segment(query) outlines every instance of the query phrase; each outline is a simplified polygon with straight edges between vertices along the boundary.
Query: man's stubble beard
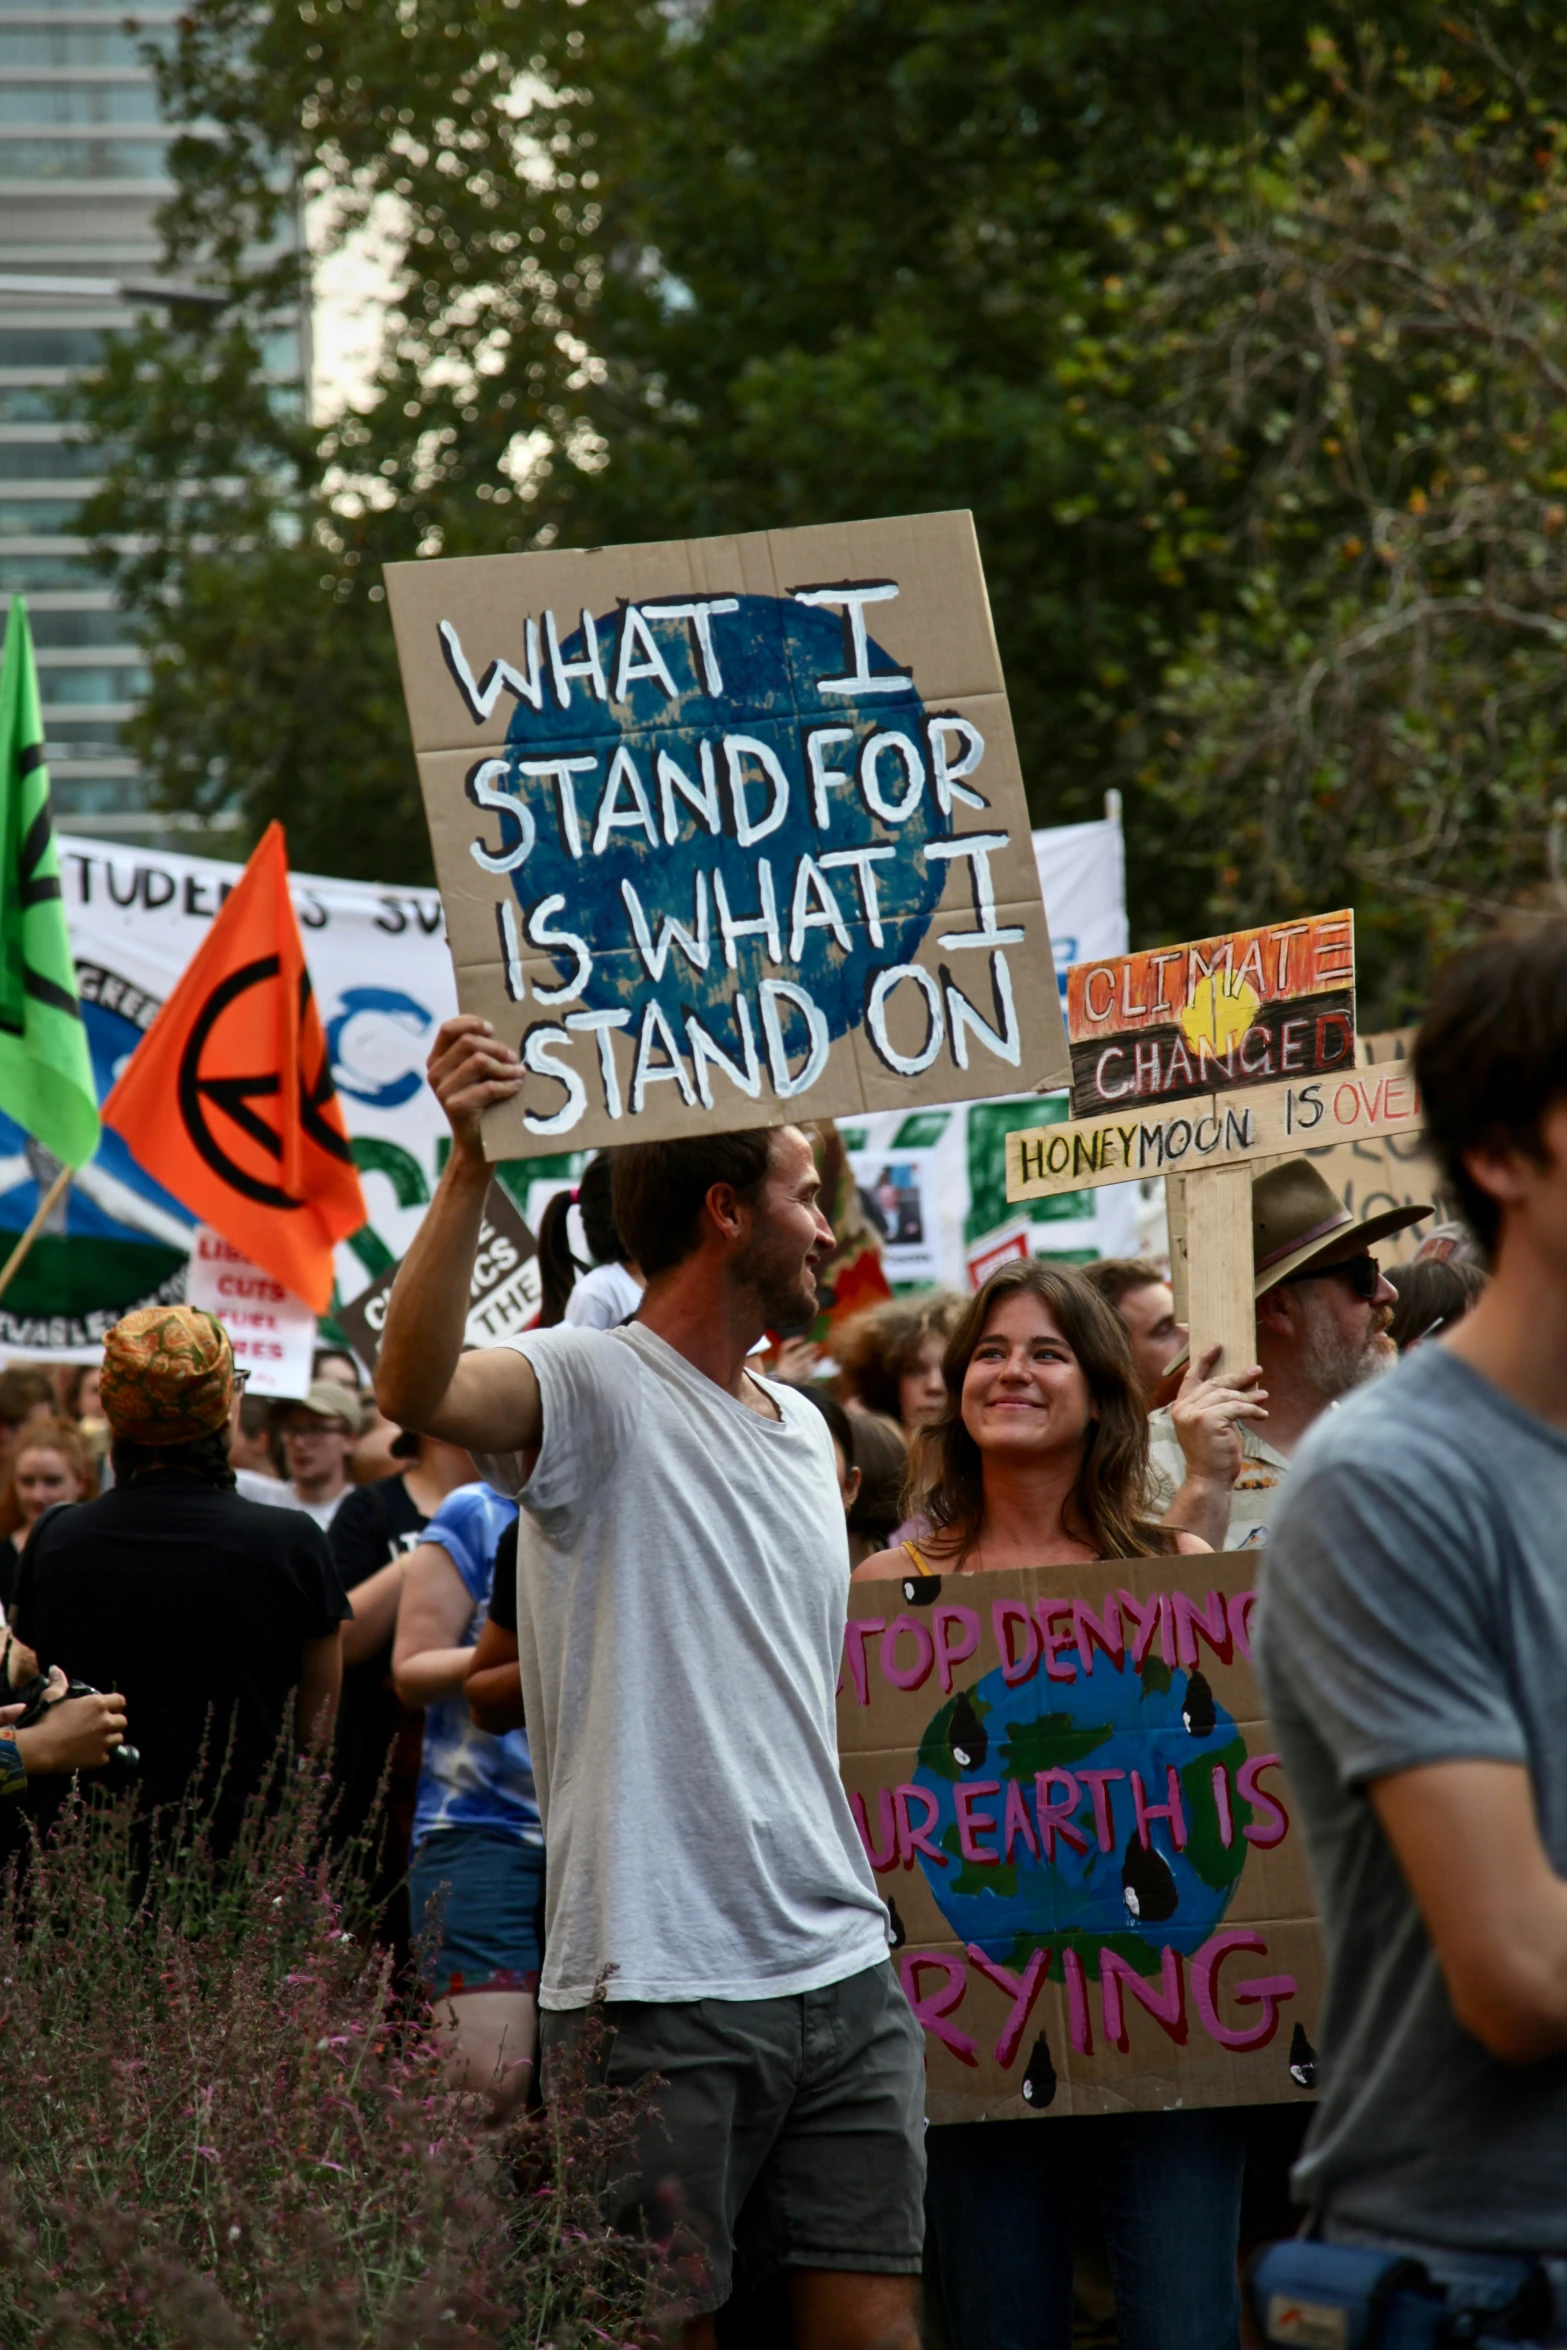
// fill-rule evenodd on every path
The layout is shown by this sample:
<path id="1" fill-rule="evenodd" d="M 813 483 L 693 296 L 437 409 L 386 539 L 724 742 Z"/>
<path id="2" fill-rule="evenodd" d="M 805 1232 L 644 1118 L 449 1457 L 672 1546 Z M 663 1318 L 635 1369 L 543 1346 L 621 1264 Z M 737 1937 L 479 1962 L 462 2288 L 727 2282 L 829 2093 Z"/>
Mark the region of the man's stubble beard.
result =
<path id="1" fill-rule="evenodd" d="M 1333 1319 L 1328 1300 L 1311 1299 L 1306 1308 L 1300 1364 L 1301 1377 L 1328 1403 L 1334 1402 L 1389 1370 L 1396 1360 L 1396 1351 L 1386 1339 L 1386 1322 L 1357 1342 L 1348 1337 Z"/>
<path id="2" fill-rule="evenodd" d="M 781 1243 L 774 1235 L 757 1236 L 733 1265 L 735 1286 L 746 1289 L 754 1299 L 765 1328 L 784 1332 L 795 1330 L 814 1320 L 819 1309 L 817 1283 L 808 1263 L 802 1264 L 796 1245 Z"/>

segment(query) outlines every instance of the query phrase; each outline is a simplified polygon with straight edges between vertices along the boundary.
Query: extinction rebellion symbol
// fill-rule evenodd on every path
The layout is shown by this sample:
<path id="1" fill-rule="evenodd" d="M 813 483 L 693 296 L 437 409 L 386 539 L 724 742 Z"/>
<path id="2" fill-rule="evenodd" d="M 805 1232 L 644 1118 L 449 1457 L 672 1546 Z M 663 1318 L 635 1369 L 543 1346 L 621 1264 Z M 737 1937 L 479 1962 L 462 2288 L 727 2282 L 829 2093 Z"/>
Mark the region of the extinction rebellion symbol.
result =
<path id="1" fill-rule="evenodd" d="M 262 1005 L 245 1002 L 255 990 L 282 984 L 280 957 L 272 953 L 241 966 L 216 983 L 191 1027 L 179 1064 L 178 1096 L 181 1115 L 192 1146 L 216 1176 L 250 1202 L 270 1209 L 295 1210 L 306 1204 L 266 1171 L 269 1166 L 283 1176 L 285 1138 L 253 1105 L 282 1095 L 284 1073 L 278 1069 L 211 1071 L 209 1062 L 231 1061 L 244 1043 L 267 1030 L 280 1035 L 286 1025 L 281 1018 L 268 1019 Z M 314 1077 L 301 1061 L 297 1071 L 298 1117 L 304 1136 L 334 1158 L 352 1165 L 352 1150 L 342 1135 L 321 1114 L 322 1106 L 334 1099 L 329 1054 L 323 1047 Z M 218 1138 L 208 1117 L 209 1103 L 260 1153 L 260 1167 L 242 1164 Z M 244 1007 L 237 1024 L 243 1032 L 225 1048 L 219 1025 L 235 1005 Z M 312 988 L 307 971 L 299 974 L 299 1029 L 304 1035 Z"/>

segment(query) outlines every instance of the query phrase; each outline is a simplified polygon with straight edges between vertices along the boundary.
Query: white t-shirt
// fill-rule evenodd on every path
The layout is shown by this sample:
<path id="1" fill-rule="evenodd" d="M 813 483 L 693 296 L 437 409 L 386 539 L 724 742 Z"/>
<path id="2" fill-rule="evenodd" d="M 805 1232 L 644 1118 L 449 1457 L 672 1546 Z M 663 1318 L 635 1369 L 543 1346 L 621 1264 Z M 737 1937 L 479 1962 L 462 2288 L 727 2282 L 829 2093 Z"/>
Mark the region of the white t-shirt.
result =
<path id="1" fill-rule="evenodd" d="M 236 1488 L 243 1497 L 266 1506 L 294 1508 L 311 1517 L 322 1530 L 326 1532 L 352 1485 L 345 1485 L 340 1492 L 323 1502 L 308 1502 L 298 1497 L 291 1484 L 254 1471 L 240 1469 L 235 1472 Z"/>
<path id="2" fill-rule="evenodd" d="M 521 1487 L 503 1459 L 479 1460 L 482 1474 L 520 1500 L 518 1613 L 521 1678 L 547 1853 L 544 2009 L 586 2006 L 607 1971 L 610 1998 L 664 2002 L 775 1997 L 829 1985 L 886 1959 L 888 1923 L 838 1775 L 835 1700 L 850 1580 L 845 1525 L 826 1422 L 804 1399 L 764 1381 L 782 1416 L 773 1422 L 748 1409 L 641 1324 L 603 1332 L 556 1327 L 508 1341 L 533 1364 L 543 1396 L 543 1442 L 531 1478 Z"/>
<path id="3" fill-rule="evenodd" d="M 565 1307 L 563 1318 L 568 1327 L 610 1329 L 627 1320 L 641 1305 L 643 1288 L 623 1264 L 612 1263 L 595 1266 L 576 1283 Z"/>

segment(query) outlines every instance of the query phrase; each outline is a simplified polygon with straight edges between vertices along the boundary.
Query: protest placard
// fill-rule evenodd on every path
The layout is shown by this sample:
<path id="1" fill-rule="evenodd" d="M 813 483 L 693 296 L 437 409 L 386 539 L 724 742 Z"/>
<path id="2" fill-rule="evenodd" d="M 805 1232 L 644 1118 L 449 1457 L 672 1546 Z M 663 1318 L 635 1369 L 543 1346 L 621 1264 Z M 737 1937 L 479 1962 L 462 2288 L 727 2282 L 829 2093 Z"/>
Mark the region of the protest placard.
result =
<path id="1" fill-rule="evenodd" d="M 1279 1080 L 1340 1072 L 1355 1065 L 1353 914 L 1343 911 L 1072 966 L 1067 978 L 1067 1024 L 1072 1063 L 1072 1109 L 1077 1118 L 1145 1101 L 1170 1102 Z"/>
<path id="2" fill-rule="evenodd" d="M 1192 1359 L 1216 1346 L 1218 1375 L 1240 1372 L 1255 1354 L 1254 1274 L 1250 1236 L 1252 1176 L 1268 1159 L 1420 1128 L 1418 1096 L 1406 1069 L 1356 1070 L 1353 918 L 1343 911 L 1073 967 L 1067 981 L 1074 1120 L 1008 1133 L 1007 1194 L 1016 1203 L 1152 1174 L 1181 1179 Z"/>
<path id="3" fill-rule="evenodd" d="M 841 1766 L 857 1825 L 894 1924 L 895 1960 L 927 2041 L 927 2112 L 938 2122 L 1301 2100 L 1313 2087 L 1322 1962 L 1309 1875 L 1249 1659 L 1256 1554 L 1110 1561 L 1080 1567 L 859 1583 L 852 1587 L 838 1709 Z"/>
<path id="4" fill-rule="evenodd" d="M 1359 1223 L 1391 1209 L 1430 1202 L 1433 1215 L 1375 1244 L 1378 1260 L 1385 1266 L 1410 1261 L 1436 1221 L 1459 1219 L 1461 1212 L 1446 1175 L 1429 1152 L 1418 1124 L 1376 1134 L 1361 1134 L 1330 1147 L 1308 1147 L 1306 1152 Z M 1407 1063 L 1417 1030 L 1410 1027 L 1357 1038 L 1357 1055 L 1363 1067 L 1381 1072 L 1390 1063 Z"/>
<path id="5" fill-rule="evenodd" d="M 539 1308 L 541 1283 L 534 1235 L 499 1183 L 491 1183 L 472 1268 L 465 1343 L 476 1347 L 495 1346 L 529 1324 Z M 392 1267 L 337 1313 L 336 1319 L 368 1372 L 374 1372 L 387 1308 L 398 1267 Z"/>
<path id="6" fill-rule="evenodd" d="M 953 513 L 698 541 L 390 565 L 388 592 L 461 1003 L 519 1047 L 527 1074 L 521 1094 L 485 1116 L 485 1149 L 496 1158 L 536 1151 L 542 1136 L 576 1147 L 1061 1086 L 1068 1076 L 1065 1037 L 1018 762 L 971 517 Z"/>
<path id="7" fill-rule="evenodd" d="M 852 1150 L 847 1154 L 862 1204 L 881 1241 L 882 1270 L 889 1282 L 934 1284 L 940 1279 L 936 1223 L 936 1189 L 931 1150 L 912 1148 L 882 1152 Z"/>
<path id="8" fill-rule="evenodd" d="M 236 1367 L 249 1373 L 249 1392 L 275 1398 L 302 1398 L 308 1391 L 317 1332 L 316 1316 L 308 1303 L 291 1292 L 270 1273 L 252 1263 L 210 1225 L 194 1225 L 185 1290 L 186 1303 L 214 1314 L 228 1333 Z"/>
<path id="9" fill-rule="evenodd" d="M 1386 1136 L 1419 1134 L 1422 1113 L 1411 1067 L 1402 1065 L 1352 1070 L 1346 1077 L 1290 1082 L 1239 1096 L 1207 1096 L 1175 1107 L 1132 1106 L 1115 1113 L 1008 1134 L 1008 1198 L 1021 1200 L 1152 1175 L 1184 1175 Z"/>

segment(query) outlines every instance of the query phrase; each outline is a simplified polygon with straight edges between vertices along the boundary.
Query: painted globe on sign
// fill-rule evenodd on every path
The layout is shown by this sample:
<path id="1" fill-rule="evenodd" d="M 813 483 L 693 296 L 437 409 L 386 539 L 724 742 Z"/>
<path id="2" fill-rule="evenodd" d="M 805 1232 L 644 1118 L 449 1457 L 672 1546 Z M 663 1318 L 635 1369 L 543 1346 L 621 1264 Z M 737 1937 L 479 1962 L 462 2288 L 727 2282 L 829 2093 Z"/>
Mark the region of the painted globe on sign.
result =
<path id="1" fill-rule="evenodd" d="M 927 1727 L 913 1780 L 939 1804 L 930 1839 L 948 1856 L 945 1868 L 920 1855 L 927 1884 L 955 1936 L 1003 1962 L 1021 1960 L 1038 1944 L 1111 1945 L 1135 1961 L 1171 1943 L 1189 1954 L 1208 1939 L 1221 1923 L 1250 1849 L 1240 1830 L 1251 1811 L 1234 1793 L 1234 1778 L 1248 1754 L 1244 1738 L 1199 1671 L 1171 1670 L 1151 1651 L 1140 1671 L 1095 1649 L 1089 1674 L 1073 1651 L 1074 1681 L 1050 1681 L 1043 1671 L 1009 1689 L 998 1669 L 943 1703 Z M 1053 1769 L 1078 1777 L 1080 1798 L 1066 1816 L 1087 1847 L 1080 1852 L 1058 1832 L 1052 1861 L 1014 1834 L 1010 1860 L 1003 1855 L 1006 1783 L 1017 1781 L 1032 1826 L 1037 1823 L 1036 1775 Z M 997 1830 L 981 1830 L 982 1845 L 1004 1857 L 992 1866 L 962 1856 L 955 1799 L 958 1785 L 999 1782 L 1003 1792 L 972 1798 L 970 1811 L 993 1816 Z M 1150 1820 L 1146 1850 L 1137 1832 L 1131 1773 L 1140 1774 L 1147 1807 L 1168 1804 L 1170 1768 L 1178 1774 L 1185 1849 L 1164 1817 Z M 1122 1774 L 1102 1784 L 1111 1830 L 1108 1851 L 1102 1848 L 1086 1771 Z M 1227 1765 L 1232 1819 L 1226 1845 L 1212 1774 Z M 1057 1779 L 1044 1795 L 1064 1807 L 1071 1787 Z"/>
<path id="2" fill-rule="evenodd" d="M 952 835 L 953 817 L 939 808 L 930 771 L 923 705 L 911 679 L 886 692 L 819 696 L 814 681 L 846 673 L 845 627 L 838 611 L 750 594 L 710 624 L 724 691 L 707 693 L 694 649 L 662 622 L 657 639 L 680 690 L 673 699 L 659 681 L 632 675 L 624 699 L 601 703 L 576 679 L 564 711 L 546 691 L 542 712 L 519 700 L 508 730 L 504 789 L 524 801 L 534 822 L 533 842 L 510 877 L 522 913 L 552 905 L 549 921 L 594 940 L 593 1002 L 623 1004 L 636 1022 L 650 996 L 698 1014 L 726 1050 L 735 1051 L 734 994 L 782 971 L 806 989 L 836 1039 L 861 1023 L 873 975 L 915 957 L 947 880 L 948 864 L 918 855 L 923 842 Z M 596 753 L 596 770 L 582 778 L 577 842 L 561 819 L 556 785 L 520 772 L 522 761 Z M 799 862 L 805 856 L 829 862 L 801 899 L 800 952 L 773 962 L 762 927 L 764 862 L 786 951 L 790 948 Z M 705 966 L 674 940 L 655 980 L 637 947 L 626 887 L 641 905 L 655 951 L 666 916 L 709 943 Z M 756 926 L 736 941 L 734 969 L 720 946 L 718 890 L 735 921 Z M 608 612 L 594 622 L 605 668 L 613 665 L 622 615 Z M 809 730 L 841 729 L 817 754 L 826 783 L 813 782 L 804 741 Z M 593 850 L 618 751 L 626 751 L 602 844 Z M 877 735 L 888 738 L 871 752 L 870 792 L 897 820 L 876 815 L 860 767 L 867 742 Z M 867 661 L 873 674 L 895 674 L 894 659 L 872 640 Z M 585 658 L 581 627 L 560 646 L 568 665 Z M 693 803 L 711 794 L 722 821 L 716 833 Z M 689 786 L 669 785 L 667 825 L 660 755 Z M 860 870 L 837 861 L 837 852 L 880 851 Z M 545 953 L 562 980 L 574 969 L 572 952 Z M 865 890 L 873 891 L 882 941 L 874 944 Z M 787 804 L 774 824 L 779 773 L 787 780 Z M 737 789 L 753 839 L 738 838 Z M 654 838 L 637 808 L 637 782 L 646 795 Z M 725 754 L 724 737 L 742 739 L 744 749 Z"/>

